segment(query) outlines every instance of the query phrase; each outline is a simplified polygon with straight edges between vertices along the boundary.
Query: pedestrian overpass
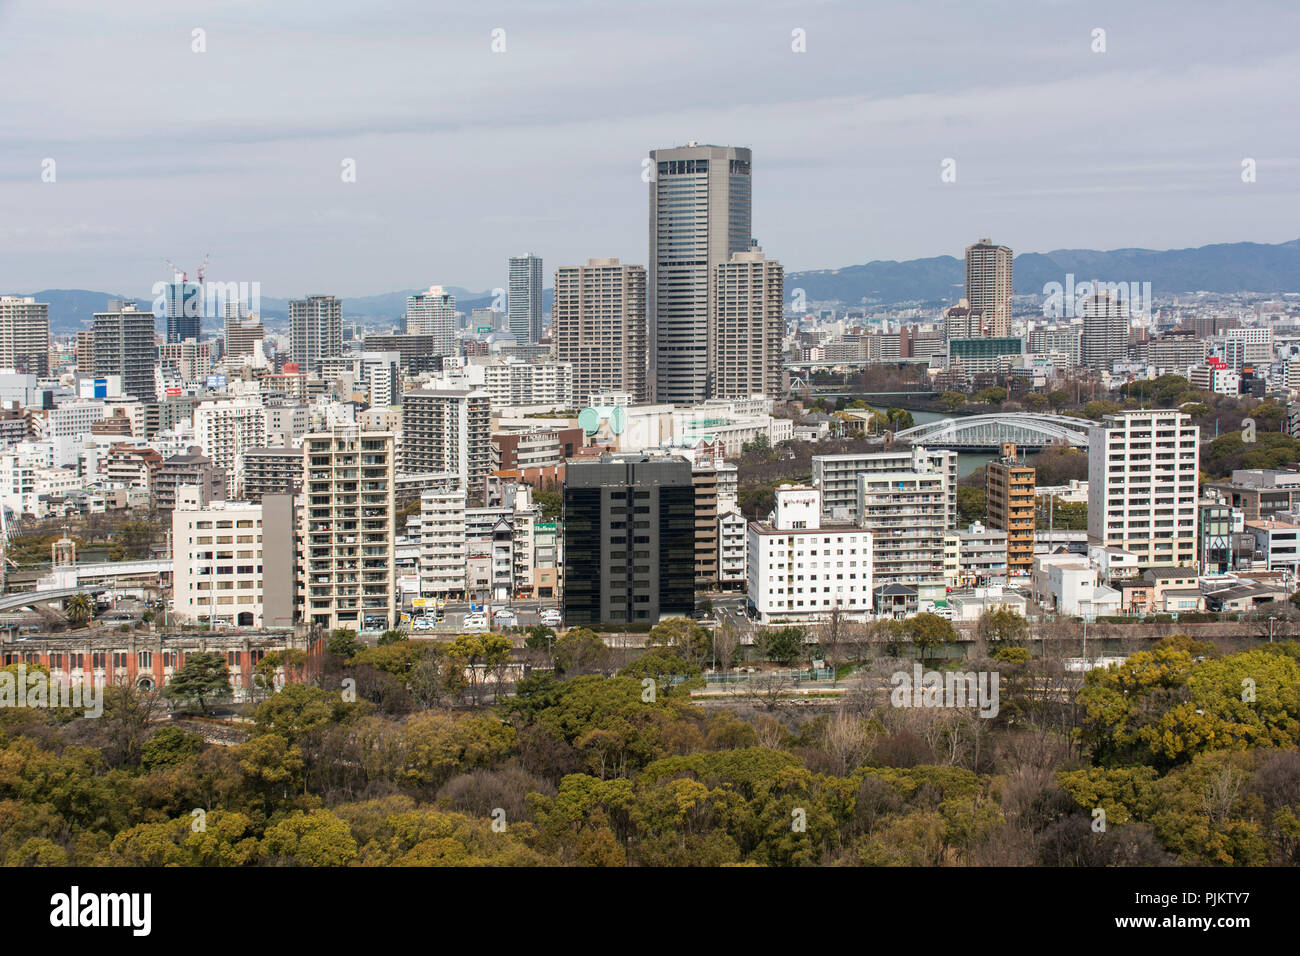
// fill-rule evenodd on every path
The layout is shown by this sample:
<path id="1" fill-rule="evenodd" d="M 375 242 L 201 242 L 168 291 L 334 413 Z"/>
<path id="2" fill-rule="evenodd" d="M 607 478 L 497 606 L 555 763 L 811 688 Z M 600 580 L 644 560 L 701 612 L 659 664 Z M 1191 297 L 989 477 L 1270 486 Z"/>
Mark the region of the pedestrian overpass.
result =
<path id="1" fill-rule="evenodd" d="M 895 432 L 895 438 L 931 448 L 965 451 L 998 451 L 1005 443 L 1014 443 L 1018 449 L 1040 449 L 1052 445 L 1063 445 L 1078 449 L 1088 449 L 1088 428 L 1101 424 L 1089 419 L 1045 413 L 996 413 L 943 419 Z"/>

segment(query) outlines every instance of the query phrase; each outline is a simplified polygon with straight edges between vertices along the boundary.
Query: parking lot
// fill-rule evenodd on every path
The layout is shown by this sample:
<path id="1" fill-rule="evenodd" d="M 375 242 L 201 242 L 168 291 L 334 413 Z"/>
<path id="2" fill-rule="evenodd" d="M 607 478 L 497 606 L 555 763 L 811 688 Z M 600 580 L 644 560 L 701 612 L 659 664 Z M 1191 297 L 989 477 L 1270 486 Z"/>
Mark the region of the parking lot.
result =
<path id="1" fill-rule="evenodd" d="M 469 631 L 496 629 L 513 626 L 530 627 L 541 623 L 540 616 L 545 609 L 558 607 L 558 602 L 500 602 L 482 605 L 490 611 L 487 623 L 490 627 L 481 625 L 477 627 L 466 625 L 466 619 L 478 615 L 483 616 L 485 611 L 472 611 L 469 604 L 465 602 L 449 603 L 444 610 L 443 620 L 432 629 L 415 630 L 413 624 L 420 612 L 418 608 L 411 611 L 413 620 L 411 625 L 403 625 L 403 629 L 425 634 L 438 633 L 461 633 Z"/>

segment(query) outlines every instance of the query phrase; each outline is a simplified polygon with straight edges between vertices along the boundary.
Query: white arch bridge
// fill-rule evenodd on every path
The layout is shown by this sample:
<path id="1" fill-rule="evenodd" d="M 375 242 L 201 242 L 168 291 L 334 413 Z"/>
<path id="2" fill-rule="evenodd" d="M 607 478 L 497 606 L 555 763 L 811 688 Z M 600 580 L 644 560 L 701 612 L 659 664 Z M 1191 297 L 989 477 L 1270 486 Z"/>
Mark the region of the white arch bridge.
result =
<path id="1" fill-rule="evenodd" d="M 943 419 L 898 431 L 894 437 L 927 447 L 958 450 L 999 450 L 1004 443 L 1014 443 L 1018 449 L 1040 449 L 1057 443 L 1085 450 L 1088 446 L 1087 429 L 1100 423 L 1087 419 L 1053 414 L 1019 413 L 1015 414 L 989 414 Z"/>

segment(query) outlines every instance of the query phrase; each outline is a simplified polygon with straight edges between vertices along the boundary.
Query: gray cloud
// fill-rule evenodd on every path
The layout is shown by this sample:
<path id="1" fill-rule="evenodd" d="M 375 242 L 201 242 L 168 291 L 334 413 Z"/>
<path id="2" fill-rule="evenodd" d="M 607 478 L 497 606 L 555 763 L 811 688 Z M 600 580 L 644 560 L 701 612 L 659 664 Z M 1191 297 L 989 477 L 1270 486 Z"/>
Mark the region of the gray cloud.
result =
<path id="1" fill-rule="evenodd" d="M 0 63 L 0 111 L 9 121 L 0 145 L 0 288 L 145 288 L 160 277 L 162 256 L 196 264 L 211 250 L 213 278 L 260 281 L 266 295 L 289 296 L 311 289 L 358 295 L 437 283 L 483 288 L 503 284 L 507 256 L 533 249 L 553 267 L 604 255 L 646 261 L 646 193 L 639 165 L 648 149 L 694 139 L 755 149 L 754 231 L 768 252 L 794 270 L 958 252 L 972 238 L 989 234 L 1023 252 L 1068 247 L 1183 247 L 1211 241 L 1295 239 L 1300 56 L 1294 49 L 1300 11 L 1285 3 L 1257 3 L 1241 14 L 1210 3 L 694 2 L 347 3 L 331 0 L 212 4 L 137 0 L 129 5 L 27 0 L 0 4 L 6 56 Z M 940 183 L 939 164 L 947 156 L 959 163 L 956 184 Z M 1239 181 L 1244 156 L 1260 164 L 1256 184 Z M 1107 29 L 1107 53 L 1090 52 L 1092 28 Z M 44 157 L 58 160 L 57 183 L 39 181 Z M 791 53 L 791 29 L 807 32 L 807 54 Z M 207 53 L 190 52 L 194 27 L 207 30 Z M 491 53 L 491 30 L 505 29 L 507 53 Z M 357 183 L 340 182 L 340 163 L 356 160 Z"/>

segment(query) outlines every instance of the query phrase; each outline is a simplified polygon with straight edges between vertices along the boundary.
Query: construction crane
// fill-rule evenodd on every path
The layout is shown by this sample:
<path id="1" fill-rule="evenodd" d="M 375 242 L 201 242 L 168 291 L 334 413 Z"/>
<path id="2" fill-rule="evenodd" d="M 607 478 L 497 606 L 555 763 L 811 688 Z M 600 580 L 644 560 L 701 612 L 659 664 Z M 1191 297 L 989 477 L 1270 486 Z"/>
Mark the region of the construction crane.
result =
<path id="1" fill-rule="evenodd" d="M 197 271 L 198 281 L 199 285 L 203 285 L 208 264 L 210 260 L 210 253 L 206 253 L 203 262 Z M 164 258 L 164 262 L 172 269 L 173 273 L 181 275 L 181 282 L 186 284 L 188 277 L 188 272 L 182 270 L 173 263 L 170 259 Z"/>

